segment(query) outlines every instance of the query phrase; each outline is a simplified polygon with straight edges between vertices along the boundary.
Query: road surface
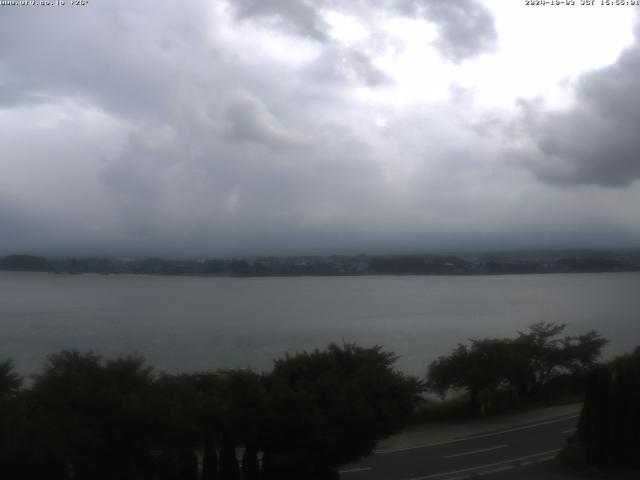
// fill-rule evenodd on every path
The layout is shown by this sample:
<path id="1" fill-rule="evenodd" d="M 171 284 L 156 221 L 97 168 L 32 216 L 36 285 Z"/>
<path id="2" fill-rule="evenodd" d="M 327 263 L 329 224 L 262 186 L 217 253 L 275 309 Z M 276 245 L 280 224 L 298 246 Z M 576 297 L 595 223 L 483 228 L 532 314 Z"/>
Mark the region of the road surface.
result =
<path id="1" fill-rule="evenodd" d="M 565 443 L 567 438 L 575 429 L 579 416 L 574 414 L 530 424 L 438 443 L 378 451 L 361 462 L 344 467 L 340 472 L 340 480 L 461 480 L 467 478 L 508 478 L 502 473 L 512 471 L 514 479 L 520 477 L 516 469 L 534 466 L 553 459 Z"/>

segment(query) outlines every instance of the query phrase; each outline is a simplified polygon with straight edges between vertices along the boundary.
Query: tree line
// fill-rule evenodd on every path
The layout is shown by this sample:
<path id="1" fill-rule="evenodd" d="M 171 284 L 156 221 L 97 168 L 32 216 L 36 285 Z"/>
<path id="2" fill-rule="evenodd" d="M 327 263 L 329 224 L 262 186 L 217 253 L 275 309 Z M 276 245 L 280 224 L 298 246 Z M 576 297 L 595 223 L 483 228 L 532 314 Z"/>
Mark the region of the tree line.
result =
<path id="1" fill-rule="evenodd" d="M 158 374 L 140 358 L 135 356 L 105 359 L 91 353 L 68 351 L 49 356 L 41 371 L 27 388 L 10 361 L 0 363 L 0 475 L 5 478 L 64 480 L 186 480 L 320 479 L 337 478 L 336 467 L 369 454 L 378 440 L 402 428 L 414 410 L 421 388 L 420 381 L 392 369 L 396 356 L 379 347 L 367 348 L 347 344 L 309 352 L 303 352 L 276 360 L 272 371 L 264 374 L 241 370 L 190 374 Z"/>
<path id="2" fill-rule="evenodd" d="M 477 339 L 455 347 L 449 355 L 437 358 L 429 366 L 425 381 L 393 370 L 397 356 L 381 347 L 364 348 L 353 344 L 329 345 L 326 349 L 288 355 L 276 360 L 271 371 L 259 374 L 246 369 L 184 374 L 158 373 L 137 355 L 109 359 L 90 353 L 64 351 L 48 357 L 40 372 L 25 383 L 10 361 L 0 362 L 0 475 L 8 478 L 66 480 L 245 480 L 338 479 L 337 468 L 370 454 L 378 440 L 402 429 L 424 402 L 424 390 L 444 396 L 450 393 L 467 395 L 469 414 L 483 414 L 505 398 L 511 407 L 528 400 L 550 399 L 567 391 L 587 394 L 577 436 L 595 464 L 637 463 L 640 425 L 640 349 L 605 366 L 597 363 L 606 340 L 593 330 L 576 336 L 565 335 L 566 325 L 540 321 L 514 337 Z"/>
<path id="3" fill-rule="evenodd" d="M 469 411 L 473 414 L 482 413 L 501 400 L 512 406 L 524 400 L 551 399 L 568 392 L 582 393 L 587 374 L 596 364 L 607 341 L 595 331 L 575 336 L 564 335 L 567 325 L 550 322 L 541 322 L 531 325 L 527 331 L 518 333 L 515 338 L 497 338 L 475 339 L 466 344 L 459 344 L 450 355 L 439 357 L 429 365 L 427 385 L 430 391 L 444 397 L 450 392 L 465 392 L 469 399 Z"/>

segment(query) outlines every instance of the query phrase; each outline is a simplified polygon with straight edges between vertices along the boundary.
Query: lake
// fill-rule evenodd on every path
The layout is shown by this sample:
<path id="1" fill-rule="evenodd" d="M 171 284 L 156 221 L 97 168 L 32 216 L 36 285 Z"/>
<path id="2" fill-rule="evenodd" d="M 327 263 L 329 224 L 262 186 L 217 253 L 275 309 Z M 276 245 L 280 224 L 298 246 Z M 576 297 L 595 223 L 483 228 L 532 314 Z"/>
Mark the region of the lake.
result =
<path id="1" fill-rule="evenodd" d="M 379 344 L 401 356 L 395 366 L 408 373 L 424 375 L 429 362 L 469 338 L 489 336 L 511 336 L 536 321 L 569 322 L 569 334 L 595 329 L 611 341 L 605 353 L 610 357 L 640 344 L 640 273 L 477 276 L 397 276 L 225 278 L 116 275 L 54 275 L 42 273 L 0 272 L 0 358 L 11 357 L 23 374 L 38 371 L 47 354 L 67 348 L 90 350 L 108 356 L 138 352 L 158 369 L 174 372 L 245 366 L 268 371 L 274 359 L 290 352 L 323 347 L 332 342 L 355 342 L 366 347 Z"/>

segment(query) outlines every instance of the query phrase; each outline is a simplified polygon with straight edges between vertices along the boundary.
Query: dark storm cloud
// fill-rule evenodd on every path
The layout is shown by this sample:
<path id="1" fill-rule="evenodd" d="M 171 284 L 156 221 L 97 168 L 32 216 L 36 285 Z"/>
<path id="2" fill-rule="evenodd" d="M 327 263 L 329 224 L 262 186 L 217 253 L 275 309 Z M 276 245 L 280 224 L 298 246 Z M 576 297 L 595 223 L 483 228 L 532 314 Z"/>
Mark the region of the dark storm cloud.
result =
<path id="1" fill-rule="evenodd" d="M 479 0 L 430 0 L 426 1 L 414 0 L 398 0 L 398 8 L 407 15 L 416 16 L 422 16 L 437 25 L 439 32 L 439 37 L 436 44 L 444 57 L 456 63 L 475 57 L 481 54 L 494 51 L 497 46 L 498 37 L 494 22 L 494 17 L 490 10 Z"/>
<path id="2" fill-rule="evenodd" d="M 548 112 L 536 103 L 523 103 L 524 113 L 521 127 L 525 134 L 533 138 L 536 151 L 524 155 L 524 163 L 544 182 L 559 185 L 599 185 L 609 187 L 625 187 L 640 178 L 640 136 L 637 129 L 640 124 L 640 102 L 635 92 L 640 91 L 640 42 L 636 37 L 636 43 L 623 52 L 614 64 L 583 75 L 577 82 L 575 106 L 566 111 Z"/>

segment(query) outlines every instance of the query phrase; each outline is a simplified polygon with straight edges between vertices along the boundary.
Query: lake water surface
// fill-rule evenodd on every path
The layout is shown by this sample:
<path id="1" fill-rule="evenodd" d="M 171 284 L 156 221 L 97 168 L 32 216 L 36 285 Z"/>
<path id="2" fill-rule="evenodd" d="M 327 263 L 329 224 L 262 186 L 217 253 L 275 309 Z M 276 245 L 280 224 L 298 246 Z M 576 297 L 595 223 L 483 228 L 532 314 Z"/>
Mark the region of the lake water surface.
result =
<path id="1" fill-rule="evenodd" d="M 324 347 L 330 342 L 356 342 L 364 346 L 379 344 L 401 356 L 396 367 L 413 374 L 424 374 L 429 362 L 469 338 L 488 336 L 511 336 L 535 321 L 568 322 L 571 334 L 596 329 L 611 341 L 606 355 L 618 354 L 640 344 L 640 273 L 479 276 L 399 276 L 243 278 L 182 277 L 118 275 L 59 275 L 0 272 L 0 358 L 11 357 L 22 372 L 37 372 L 47 354 L 66 348 L 89 349 L 104 355 L 140 353 L 159 369 L 170 371 L 192 371 L 224 367 L 247 366 L 260 370 L 269 370 L 272 360 L 287 352 Z"/>

